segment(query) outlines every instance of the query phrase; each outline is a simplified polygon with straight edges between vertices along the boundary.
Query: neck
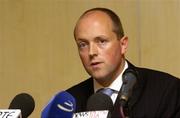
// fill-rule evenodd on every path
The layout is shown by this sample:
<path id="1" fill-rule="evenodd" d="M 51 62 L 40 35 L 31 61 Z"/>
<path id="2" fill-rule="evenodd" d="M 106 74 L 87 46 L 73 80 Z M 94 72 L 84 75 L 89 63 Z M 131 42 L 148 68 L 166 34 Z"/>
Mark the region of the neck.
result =
<path id="1" fill-rule="evenodd" d="M 118 71 L 116 71 L 113 73 L 112 73 L 105 78 L 100 79 L 96 79 L 97 82 L 104 87 L 106 87 L 110 86 L 113 81 L 121 74 L 124 68 L 125 64 L 125 59 L 123 59 L 121 64 L 120 65 L 119 69 L 116 70 Z"/>

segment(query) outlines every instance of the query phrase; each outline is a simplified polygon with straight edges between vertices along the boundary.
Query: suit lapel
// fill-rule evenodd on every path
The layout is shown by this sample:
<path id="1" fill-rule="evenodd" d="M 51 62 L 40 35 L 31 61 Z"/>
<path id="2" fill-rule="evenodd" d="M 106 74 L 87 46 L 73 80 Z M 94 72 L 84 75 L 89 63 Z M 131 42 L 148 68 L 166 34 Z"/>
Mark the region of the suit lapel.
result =
<path id="1" fill-rule="evenodd" d="M 133 113 L 131 112 L 133 108 L 139 99 L 139 98 L 141 95 L 142 94 L 145 83 L 145 81 L 142 76 L 139 68 L 136 67 L 129 62 L 128 63 L 129 67 L 127 68 L 130 68 L 134 70 L 135 72 L 136 70 L 137 82 L 133 90 L 132 95 L 129 100 L 128 103 L 129 113 Z"/>
<path id="2" fill-rule="evenodd" d="M 85 83 L 83 88 L 85 88 L 81 90 L 82 92 L 82 93 L 81 97 L 84 97 L 80 99 L 82 100 L 79 102 L 81 102 L 81 106 L 83 106 L 82 110 L 83 108 L 83 112 L 85 110 L 86 112 L 86 105 L 89 97 L 94 93 L 93 80 L 92 78 L 89 78 L 86 84 Z"/>
<path id="3" fill-rule="evenodd" d="M 128 69 L 134 69 L 132 70 L 136 71 L 137 75 L 137 82 L 132 93 L 132 95 L 129 100 L 128 103 L 128 108 L 124 110 L 126 111 L 124 112 L 129 112 L 124 114 L 128 114 L 130 116 L 132 116 L 132 110 L 139 98 L 143 90 L 144 85 L 144 81 L 140 75 L 139 73 L 139 69 L 133 65 L 129 62 L 127 60 L 128 64 Z M 112 113 L 112 117 L 115 118 L 117 118 L 115 117 L 121 118 L 120 111 L 120 106 L 119 97 L 119 93 L 118 96 L 114 105 L 114 109 Z"/>

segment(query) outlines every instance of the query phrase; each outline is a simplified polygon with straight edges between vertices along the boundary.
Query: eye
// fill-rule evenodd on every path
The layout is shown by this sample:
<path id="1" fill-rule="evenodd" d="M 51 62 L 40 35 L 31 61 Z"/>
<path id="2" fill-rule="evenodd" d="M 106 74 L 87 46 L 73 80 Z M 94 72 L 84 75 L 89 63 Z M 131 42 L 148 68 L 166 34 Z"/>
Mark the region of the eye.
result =
<path id="1" fill-rule="evenodd" d="M 103 45 L 107 43 L 109 41 L 106 39 L 102 38 L 98 38 L 97 41 L 97 43 Z"/>
<path id="2" fill-rule="evenodd" d="M 88 44 L 85 42 L 78 42 L 78 47 L 82 49 L 83 48 L 87 47 Z"/>
<path id="3" fill-rule="evenodd" d="M 102 39 L 98 41 L 100 42 L 98 43 L 102 43 L 103 44 L 107 42 L 106 40 Z"/>

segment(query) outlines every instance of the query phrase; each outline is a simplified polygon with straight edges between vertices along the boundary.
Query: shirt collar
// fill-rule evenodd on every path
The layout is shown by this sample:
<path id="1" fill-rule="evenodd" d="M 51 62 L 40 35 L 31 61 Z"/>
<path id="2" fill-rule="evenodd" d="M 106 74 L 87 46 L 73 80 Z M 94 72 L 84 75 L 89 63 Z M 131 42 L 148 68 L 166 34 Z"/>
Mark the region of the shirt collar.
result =
<path id="1" fill-rule="evenodd" d="M 124 72 L 128 67 L 128 65 L 126 61 L 125 60 L 125 65 L 123 69 L 123 70 L 119 75 L 111 84 L 109 84 L 111 85 L 106 88 L 111 88 L 112 90 L 119 91 L 121 87 L 122 83 L 122 75 Z M 98 83 L 95 79 L 93 79 L 94 89 L 95 92 L 101 88 L 105 88 L 103 86 Z"/>

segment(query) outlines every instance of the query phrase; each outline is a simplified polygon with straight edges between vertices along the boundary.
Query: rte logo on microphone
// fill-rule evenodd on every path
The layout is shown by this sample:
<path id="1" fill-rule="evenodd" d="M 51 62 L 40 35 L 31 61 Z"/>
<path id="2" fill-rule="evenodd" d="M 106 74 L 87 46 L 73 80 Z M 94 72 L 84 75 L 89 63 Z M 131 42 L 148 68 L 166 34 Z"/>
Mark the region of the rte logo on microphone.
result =
<path id="1" fill-rule="evenodd" d="M 21 115 L 21 110 L 19 109 L 0 109 L 0 118 L 22 118 Z"/>
<path id="2" fill-rule="evenodd" d="M 61 110 L 65 111 L 66 112 L 73 112 L 74 111 L 73 107 L 73 103 L 69 100 L 67 102 L 65 101 L 63 105 L 59 104 L 57 104 L 57 107 Z"/>

